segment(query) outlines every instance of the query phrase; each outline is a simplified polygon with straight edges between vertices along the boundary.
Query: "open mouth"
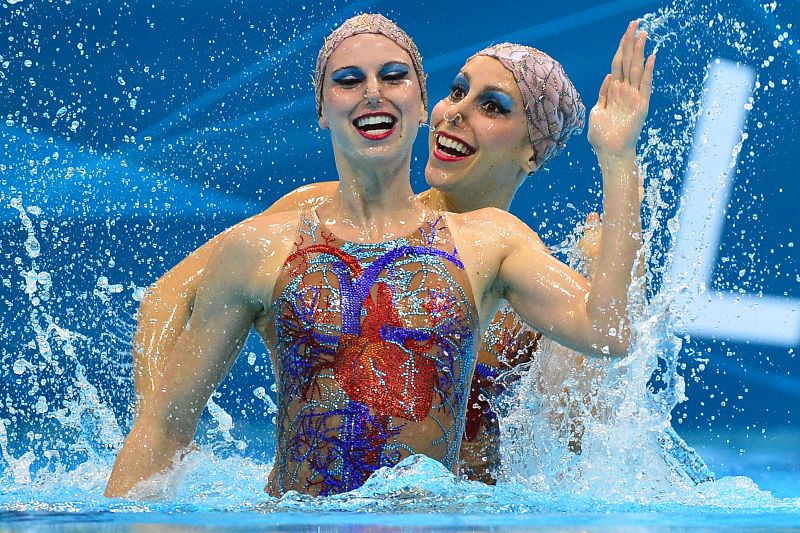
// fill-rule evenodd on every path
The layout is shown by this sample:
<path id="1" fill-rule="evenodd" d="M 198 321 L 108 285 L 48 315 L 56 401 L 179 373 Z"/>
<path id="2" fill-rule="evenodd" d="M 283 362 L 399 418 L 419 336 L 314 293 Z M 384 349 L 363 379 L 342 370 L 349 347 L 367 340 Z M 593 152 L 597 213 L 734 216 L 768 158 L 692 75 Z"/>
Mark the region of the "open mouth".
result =
<path id="1" fill-rule="evenodd" d="M 380 140 L 386 138 L 394 131 L 397 121 L 396 117 L 387 113 L 370 113 L 356 118 L 353 123 L 358 132 L 364 137 L 371 140 Z"/>
<path id="2" fill-rule="evenodd" d="M 450 162 L 462 160 L 476 152 L 476 149 L 471 146 L 463 140 L 451 135 L 446 134 L 442 132 L 436 132 L 434 135 L 435 141 L 434 156 L 441 160 Z"/>

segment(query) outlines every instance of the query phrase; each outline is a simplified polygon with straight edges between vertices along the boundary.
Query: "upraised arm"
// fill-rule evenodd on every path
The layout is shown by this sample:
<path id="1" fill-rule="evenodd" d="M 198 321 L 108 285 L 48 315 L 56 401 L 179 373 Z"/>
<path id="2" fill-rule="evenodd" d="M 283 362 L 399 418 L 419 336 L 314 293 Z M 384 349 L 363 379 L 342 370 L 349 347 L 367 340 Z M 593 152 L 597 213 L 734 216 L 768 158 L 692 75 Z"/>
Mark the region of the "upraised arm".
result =
<path id="1" fill-rule="evenodd" d="M 278 270 L 276 258 L 285 257 L 289 245 L 272 236 L 281 234 L 281 226 L 268 226 L 266 232 L 249 224 L 244 224 L 227 234 L 211 259 L 196 298 L 197 302 L 187 328 L 182 332 L 169 359 L 161 388 L 152 393 L 142 407 L 133 427 L 118 455 L 105 494 L 110 497 L 127 495 L 141 482 L 169 469 L 193 438 L 199 418 L 208 399 L 229 370 L 244 342 L 255 317 L 269 302 L 265 301 Z M 287 230 L 285 235 L 294 235 Z"/>
<path id="2" fill-rule="evenodd" d="M 491 238 L 486 240 L 497 246 L 499 260 L 497 274 L 491 285 L 491 291 L 499 297 L 506 299 L 522 318 L 534 328 L 567 347 L 589 355 L 606 356 L 625 356 L 628 341 L 627 330 L 607 328 L 607 323 L 615 321 L 621 321 L 625 315 L 626 307 L 615 305 L 608 308 L 597 305 L 597 299 L 592 300 L 593 285 L 581 275 L 554 258 L 536 234 L 512 215 L 499 211 L 488 213 L 491 222 L 486 226 L 497 228 Z M 630 274 L 620 293 L 624 294 L 630 281 Z"/>
<path id="3" fill-rule="evenodd" d="M 638 21 L 632 21 L 621 40 L 611 65 L 611 72 L 603 82 L 597 103 L 590 115 L 589 140 L 595 151 L 603 176 L 603 208 L 604 216 L 603 233 L 589 297 L 590 308 L 599 310 L 595 325 L 603 330 L 616 331 L 621 340 L 629 337 L 629 323 L 626 311 L 628 288 L 631 282 L 631 269 L 641 249 L 642 233 L 640 213 L 642 184 L 636 157 L 636 146 L 649 108 L 655 59 L 655 54 L 644 61 L 644 51 L 647 35 L 643 31 L 637 35 Z"/>
<path id="4" fill-rule="evenodd" d="M 544 252 L 542 243 L 528 231 L 510 240 L 500 273 L 510 302 L 524 319 L 544 322 L 541 330 L 569 348 L 593 355 L 625 355 L 630 335 L 627 311 L 627 297 L 632 268 L 641 247 L 640 191 L 641 185 L 635 150 L 649 106 L 655 60 L 654 54 L 644 63 L 645 32 L 637 35 L 638 21 L 629 24 L 612 62 L 611 71 L 602 84 L 597 104 L 590 115 L 589 139 L 596 153 L 603 175 L 603 233 L 591 285 Z M 525 268 L 535 271 L 535 279 L 525 279 Z"/>
<path id="5" fill-rule="evenodd" d="M 147 398 L 157 387 L 166 366 L 167 355 L 171 352 L 190 317 L 198 288 L 207 264 L 225 235 L 224 231 L 193 252 L 165 274 L 146 292 L 139 309 L 137 328 L 133 341 L 133 370 L 135 392 L 140 399 Z M 337 182 L 321 182 L 301 187 L 285 195 L 264 212 L 250 219 L 281 212 L 300 209 L 318 204 L 336 190 Z"/>

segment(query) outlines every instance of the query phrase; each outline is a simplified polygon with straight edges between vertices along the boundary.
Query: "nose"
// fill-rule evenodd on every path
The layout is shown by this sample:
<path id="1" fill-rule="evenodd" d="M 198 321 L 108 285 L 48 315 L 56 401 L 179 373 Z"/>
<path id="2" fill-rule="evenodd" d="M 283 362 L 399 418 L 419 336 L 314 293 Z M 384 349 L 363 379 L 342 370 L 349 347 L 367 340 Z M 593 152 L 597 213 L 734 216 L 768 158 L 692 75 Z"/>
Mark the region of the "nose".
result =
<path id="1" fill-rule="evenodd" d="M 467 111 L 467 106 L 465 105 L 463 100 L 452 103 L 449 109 L 445 112 L 443 117 L 445 121 L 458 128 L 462 127 L 465 121 L 465 114 Z"/>
<path id="2" fill-rule="evenodd" d="M 369 79 L 363 95 L 366 100 L 368 104 L 377 104 L 382 100 L 382 96 L 379 83 L 377 79 Z"/>

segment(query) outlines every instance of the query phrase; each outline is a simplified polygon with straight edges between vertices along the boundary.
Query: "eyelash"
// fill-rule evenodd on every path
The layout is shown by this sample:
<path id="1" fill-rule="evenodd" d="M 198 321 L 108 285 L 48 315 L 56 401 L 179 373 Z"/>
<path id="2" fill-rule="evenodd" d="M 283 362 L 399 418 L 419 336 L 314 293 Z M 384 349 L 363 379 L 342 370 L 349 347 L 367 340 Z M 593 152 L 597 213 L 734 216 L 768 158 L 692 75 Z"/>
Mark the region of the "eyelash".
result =
<path id="1" fill-rule="evenodd" d="M 510 112 L 495 101 L 489 100 L 490 101 L 482 102 L 481 106 L 487 113 L 494 114 L 506 114 Z M 493 106 L 494 109 L 489 109 L 489 106 Z"/>
<path id="2" fill-rule="evenodd" d="M 408 71 L 396 71 L 387 73 L 382 76 L 382 80 L 390 84 L 395 84 L 406 80 L 408 76 Z M 336 84 L 346 87 L 354 87 L 366 80 L 364 79 L 366 78 L 353 75 L 334 80 Z"/>
<path id="3" fill-rule="evenodd" d="M 383 80 L 389 83 L 395 83 L 403 81 L 408 78 L 408 71 L 392 71 L 382 76 Z"/>
<path id="4" fill-rule="evenodd" d="M 337 84 L 347 87 L 356 85 L 362 82 L 363 78 L 353 76 L 350 76 L 334 80 Z"/>
<path id="5" fill-rule="evenodd" d="M 459 85 L 455 85 L 451 87 L 450 98 L 453 101 L 458 101 L 464 98 L 467 92 L 463 86 Z M 457 91 L 461 93 L 460 96 L 456 96 Z"/>
<path id="6" fill-rule="evenodd" d="M 494 115 L 509 113 L 509 110 L 506 109 L 497 102 L 493 100 L 489 100 L 481 103 L 480 106 L 486 113 Z M 456 102 L 462 100 L 466 95 L 467 91 L 462 85 L 454 85 L 451 89 L 450 96 L 450 100 Z"/>

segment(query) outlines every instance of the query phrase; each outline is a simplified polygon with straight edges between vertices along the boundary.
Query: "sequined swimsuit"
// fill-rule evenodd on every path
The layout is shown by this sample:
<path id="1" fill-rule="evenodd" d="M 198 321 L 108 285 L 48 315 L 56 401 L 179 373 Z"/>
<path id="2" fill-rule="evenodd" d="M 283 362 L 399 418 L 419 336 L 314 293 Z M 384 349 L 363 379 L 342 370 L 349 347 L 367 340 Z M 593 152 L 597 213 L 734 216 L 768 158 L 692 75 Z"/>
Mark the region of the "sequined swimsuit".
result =
<path id="1" fill-rule="evenodd" d="M 470 378 L 475 359 L 474 340 L 479 321 L 468 279 L 441 214 L 433 214 L 410 236 L 380 243 L 351 243 L 334 236 L 319 220 L 314 209 L 301 213 L 300 226 L 293 250 L 283 265 L 269 312 L 274 329 L 273 347 L 278 388 L 277 453 L 268 489 L 274 495 L 290 490 L 323 495 L 345 492 L 358 487 L 378 468 L 395 465 L 410 454 L 423 453 L 452 468 L 456 461 L 464 425 Z"/>

